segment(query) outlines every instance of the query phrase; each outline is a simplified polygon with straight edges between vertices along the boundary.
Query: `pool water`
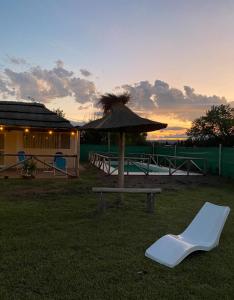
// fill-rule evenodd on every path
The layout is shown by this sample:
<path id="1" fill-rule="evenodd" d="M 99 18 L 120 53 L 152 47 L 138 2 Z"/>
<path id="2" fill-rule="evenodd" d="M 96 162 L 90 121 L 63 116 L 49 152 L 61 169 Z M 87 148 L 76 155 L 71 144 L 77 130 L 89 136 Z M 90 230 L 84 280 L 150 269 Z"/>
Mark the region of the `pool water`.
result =
<path id="1" fill-rule="evenodd" d="M 143 169 L 145 170 L 143 171 L 147 171 L 147 164 L 143 163 L 140 163 L 136 162 L 135 165 L 129 165 L 125 164 L 124 169 L 125 172 L 129 172 L 134 173 L 139 172 L 143 172 L 142 168 Z M 164 167 L 162 167 L 155 165 L 150 165 L 149 168 L 149 172 L 152 173 L 169 173 L 168 168 Z M 116 168 L 118 164 L 118 162 L 111 162 L 111 166 L 114 168 Z M 139 165 L 139 167 L 136 166 Z"/>

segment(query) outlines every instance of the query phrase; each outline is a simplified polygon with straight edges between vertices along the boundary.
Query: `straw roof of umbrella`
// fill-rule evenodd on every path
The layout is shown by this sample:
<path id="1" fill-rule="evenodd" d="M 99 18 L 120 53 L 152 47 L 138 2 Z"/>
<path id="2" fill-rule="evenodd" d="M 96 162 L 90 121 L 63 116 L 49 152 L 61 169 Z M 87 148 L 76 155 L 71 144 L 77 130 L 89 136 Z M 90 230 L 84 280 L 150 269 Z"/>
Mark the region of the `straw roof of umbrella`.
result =
<path id="1" fill-rule="evenodd" d="M 101 97 L 100 102 L 102 104 L 104 112 L 104 116 L 102 118 L 90 122 L 81 127 L 80 129 L 85 130 L 95 130 L 113 132 L 146 132 L 158 130 L 162 129 L 167 127 L 167 124 L 162 123 L 143 118 L 139 116 L 130 109 L 125 105 L 129 101 L 130 97 L 129 94 L 116 95 L 110 94 L 106 94 Z"/>

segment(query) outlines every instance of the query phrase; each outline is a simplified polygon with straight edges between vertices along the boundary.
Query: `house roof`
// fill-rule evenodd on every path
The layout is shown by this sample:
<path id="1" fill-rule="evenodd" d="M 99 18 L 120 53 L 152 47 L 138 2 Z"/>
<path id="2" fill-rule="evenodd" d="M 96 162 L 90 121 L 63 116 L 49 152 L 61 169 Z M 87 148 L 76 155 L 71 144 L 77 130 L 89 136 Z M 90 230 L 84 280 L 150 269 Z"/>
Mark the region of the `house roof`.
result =
<path id="1" fill-rule="evenodd" d="M 46 129 L 59 129 L 63 130 L 72 129 L 73 127 L 69 121 L 59 116 L 55 113 L 46 108 L 45 105 L 38 103 L 33 103 L 13 101 L 0 101 L 0 125 L 3 125 L 11 127 L 28 127 Z"/>
<path id="2" fill-rule="evenodd" d="M 167 124 L 162 123 L 154 121 L 144 118 L 142 118 L 135 113 L 126 106 L 120 103 L 113 105 L 112 106 L 109 112 L 102 118 L 88 123 L 78 129 L 81 130 L 88 130 L 111 131 L 135 132 L 146 132 L 163 129 L 167 127 Z"/>

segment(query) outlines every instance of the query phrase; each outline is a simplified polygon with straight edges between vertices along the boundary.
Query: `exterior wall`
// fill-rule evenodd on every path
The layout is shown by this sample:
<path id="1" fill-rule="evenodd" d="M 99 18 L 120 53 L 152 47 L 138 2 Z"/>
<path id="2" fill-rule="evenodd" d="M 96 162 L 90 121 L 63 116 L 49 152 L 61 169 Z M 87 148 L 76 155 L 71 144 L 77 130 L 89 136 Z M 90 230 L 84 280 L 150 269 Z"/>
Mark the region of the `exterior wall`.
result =
<path id="1" fill-rule="evenodd" d="M 48 163 L 54 162 L 53 161 L 53 157 L 44 157 L 40 157 L 40 155 L 52 155 L 54 156 L 57 151 L 61 152 L 65 155 L 76 155 L 77 153 L 77 135 L 71 135 L 70 140 L 70 149 L 51 149 L 29 148 L 24 148 L 24 144 L 23 139 L 24 133 L 25 132 L 21 131 L 11 130 L 13 131 L 5 131 L 4 134 L 4 153 L 7 154 L 16 154 L 17 156 L 18 151 L 25 151 L 26 155 L 28 154 L 37 155 L 39 159 Z M 17 163 L 19 157 L 15 156 L 5 156 L 4 159 L 4 166 L 7 166 L 11 164 Z M 73 168 L 75 165 L 75 159 L 73 158 L 66 158 L 68 168 Z M 40 163 L 37 163 L 38 168 L 43 167 Z"/>
<path id="2" fill-rule="evenodd" d="M 4 154 L 17 154 L 17 153 L 19 150 L 21 145 L 20 144 L 20 134 L 22 134 L 22 132 L 12 131 L 8 131 L 4 132 Z M 16 157 L 11 157 L 5 156 L 4 159 L 4 163 L 5 167 L 7 165 L 13 164 L 18 161 Z"/>

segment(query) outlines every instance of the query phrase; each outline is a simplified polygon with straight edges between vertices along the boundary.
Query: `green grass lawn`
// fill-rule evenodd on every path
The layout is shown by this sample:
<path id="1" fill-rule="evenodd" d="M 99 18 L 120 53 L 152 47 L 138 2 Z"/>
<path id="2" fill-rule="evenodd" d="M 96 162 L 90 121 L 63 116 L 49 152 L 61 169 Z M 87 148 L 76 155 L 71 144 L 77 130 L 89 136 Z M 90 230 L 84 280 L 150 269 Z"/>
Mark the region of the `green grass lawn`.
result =
<path id="1" fill-rule="evenodd" d="M 144 253 L 147 247 L 163 235 L 169 233 L 179 234 L 189 223 L 205 201 L 227 205 L 234 209 L 234 183 L 217 183 L 217 187 L 202 186 L 177 190 L 166 190 L 157 198 L 155 214 L 151 215 L 145 213 L 145 196 L 130 195 L 125 197 L 125 205 L 121 208 L 109 208 L 106 214 L 101 216 L 94 213 L 98 197 L 91 192 L 91 186 L 105 185 L 93 169 L 82 173 L 81 180 L 75 180 L 1 180 L 0 207 L 0 299 L 23 299 L 136 299 L 233 299 L 234 250 L 234 222 L 233 211 L 231 211 L 222 235 L 219 247 L 208 253 L 200 252 L 190 256 L 174 269 L 167 268 L 144 257 Z M 115 200 L 115 195 L 108 195 L 110 202 Z"/>

